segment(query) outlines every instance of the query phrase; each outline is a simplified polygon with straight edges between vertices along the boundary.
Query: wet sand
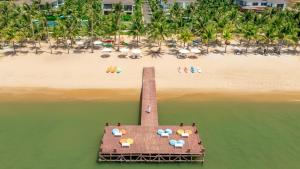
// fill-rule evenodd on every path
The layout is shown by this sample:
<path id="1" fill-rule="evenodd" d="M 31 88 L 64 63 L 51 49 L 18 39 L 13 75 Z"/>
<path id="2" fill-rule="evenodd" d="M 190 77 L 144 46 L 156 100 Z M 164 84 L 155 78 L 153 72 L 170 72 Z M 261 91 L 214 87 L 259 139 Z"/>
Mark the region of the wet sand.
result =
<path id="1" fill-rule="evenodd" d="M 64 101 L 131 101 L 139 101 L 141 89 L 62 89 L 40 88 L 0 88 L 0 101 L 4 102 L 6 101 L 10 102 L 19 101 L 51 101 L 55 102 Z M 198 101 L 247 101 L 270 102 L 300 102 L 300 92 L 285 92 L 281 91 L 263 92 L 239 92 L 226 90 L 212 91 L 191 90 L 185 89 L 187 90 L 157 90 L 157 97 L 159 101 L 164 100 L 171 100 Z"/>

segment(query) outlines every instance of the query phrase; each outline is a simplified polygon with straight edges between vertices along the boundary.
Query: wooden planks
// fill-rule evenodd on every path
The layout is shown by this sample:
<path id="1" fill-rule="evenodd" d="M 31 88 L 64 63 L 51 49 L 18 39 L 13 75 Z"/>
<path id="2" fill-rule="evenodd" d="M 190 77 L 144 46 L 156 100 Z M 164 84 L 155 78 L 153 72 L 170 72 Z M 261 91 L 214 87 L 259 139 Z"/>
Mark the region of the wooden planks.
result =
<path id="1" fill-rule="evenodd" d="M 153 67 L 147 67 L 143 69 L 143 75 L 142 94 L 142 98 L 141 103 L 142 101 L 141 108 L 141 125 L 144 126 L 158 126 L 158 118 L 157 105 L 156 92 L 155 75 L 155 71 Z M 150 109 L 152 111 L 148 112 L 146 112 Z"/>
<path id="2" fill-rule="evenodd" d="M 182 125 L 178 126 L 159 126 L 158 121 L 158 116 L 156 94 L 155 73 L 153 67 L 148 67 L 143 69 L 143 81 L 141 97 L 141 125 L 128 125 L 106 126 L 104 136 L 103 136 L 99 151 L 99 161 L 140 162 L 140 161 L 147 162 L 186 162 L 197 161 L 204 162 L 204 148 L 195 125 L 187 126 Z M 170 139 L 181 140 L 185 142 L 184 146 L 180 148 L 176 148 L 169 144 Z M 162 137 L 157 134 L 158 129 L 170 129 L 174 132 L 168 137 Z M 190 130 L 193 132 L 186 138 L 176 134 L 177 129 Z M 120 143 L 120 139 L 129 139 L 127 138 L 133 139 L 134 143 L 128 147 L 122 147 Z M 126 130 L 128 132 L 120 137 L 112 135 L 112 129 Z"/>
<path id="3" fill-rule="evenodd" d="M 106 154 L 115 153 L 128 154 L 135 153 L 158 154 L 202 154 L 202 150 L 204 149 L 202 144 L 199 144 L 201 141 L 197 132 L 196 133 L 197 128 L 192 126 L 146 126 L 124 125 L 119 126 L 107 126 L 105 129 L 105 133 L 103 138 L 101 147 L 102 153 Z M 185 141 L 184 147 L 180 148 L 175 148 L 169 144 L 169 139 L 173 139 L 177 140 L 181 139 Z M 122 138 L 130 138 L 134 140 L 134 144 L 131 145 L 130 148 L 123 148 L 119 142 Z M 157 129 L 168 129 L 166 128 L 173 130 L 173 134 L 168 137 L 162 137 L 157 134 Z M 175 132 L 179 129 L 190 130 L 194 132 L 187 138 L 183 138 Z M 124 129 L 129 133 L 120 137 L 116 137 L 112 135 L 112 130 L 117 127 L 119 130 Z"/>

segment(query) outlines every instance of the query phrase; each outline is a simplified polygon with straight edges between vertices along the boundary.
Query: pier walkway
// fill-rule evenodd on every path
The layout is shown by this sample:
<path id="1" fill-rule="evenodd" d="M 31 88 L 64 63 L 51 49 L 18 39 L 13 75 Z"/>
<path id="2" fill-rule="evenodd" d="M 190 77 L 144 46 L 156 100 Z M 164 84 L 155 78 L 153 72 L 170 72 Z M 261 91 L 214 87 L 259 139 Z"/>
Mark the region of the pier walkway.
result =
<path id="1" fill-rule="evenodd" d="M 142 98 L 141 111 L 141 125 L 144 126 L 158 126 L 158 114 L 157 109 L 156 90 L 155 75 L 154 68 L 144 68 L 143 72 L 143 76 L 142 95 L 141 100 Z"/>
<path id="2" fill-rule="evenodd" d="M 141 96 L 141 107 L 140 111 L 141 115 L 141 125 L 121 125 L 120 123 L 116 125 L 111 125 L 107 123 L 104 132 L 104 136 L 100 142 L 98 162 L 106 161 L 125 162 L 197 162 L 204 162 L 205 149 L 199 136 L 198 130 L 194 123 L 191 125 L 183 125 L 181 122 L 180 125 L 166 126 L 159 125 L 158 118 L 155 78 L 155 71 L 153 67 L 143 69 L 143 80 Z M 170 140 L 182 140 L 185 142 L 183 147 L 178 147 L 170 145 Z M 158 130 L 169 130 L 174 131 L 169 135 L 165 137 L 158 134 Z M 127 140 L 131 138 L 132 144 L 125 147 L 121 144 L 122 140 Z M 178 133 L 179 130 L 184 131 L 189 131 L 190 133 L 188 137 L 184 137 Z M 124 134 L 117 136 L 113 134 L 113 130 L 126 131 Z"/>

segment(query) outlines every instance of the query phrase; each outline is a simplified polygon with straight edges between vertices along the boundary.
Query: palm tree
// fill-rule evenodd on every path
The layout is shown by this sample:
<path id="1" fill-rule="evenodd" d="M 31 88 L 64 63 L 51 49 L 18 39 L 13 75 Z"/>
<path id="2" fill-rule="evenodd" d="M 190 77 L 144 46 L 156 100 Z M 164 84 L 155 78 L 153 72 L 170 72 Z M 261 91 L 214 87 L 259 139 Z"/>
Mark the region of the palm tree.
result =
<path id="1" fill-rule="evenodd" d="M 144 34 L 145 30 L 145 25 L 143 20 L 142 7 L 142 1 L 140 0 L 136 0 L 135 5 L 133 16 L 133 17 L 130 29 L 130 34 L 134 36 L 135 39 L 136 37 L 136 41 L 137 47 L 139 44 L 139 40 L 140 36 Z"/>
<path id="2" fill-rule="evenodd" d="M 123 6 L 120 1 L 119 3 L 115 4 L 113 8 L 113 20 L 112 20 L 113 22 L 112 27 L 113 25 L 114 37 L 116 43 L 116 38 L 118 35 L 118 40 L 117 51 L 119 51 L 120 47 L 120 39 L 121 23 L 121 19 L 123 12 Z"/>
<path id="3" fill-rule="evenodd" d="M 38 27 L 40 23 L 39 24 L 38 16 L 40 16 L 40 11 L 41 13 L 39 6 L 40 8 L 40 1 L 38 0 L 33 0 L 31 5 L 27 4 L 24 4 L 23 9 L 24 7 L 25 14 L 29 23 L 31 31 L 31 37 L 33 40 L 35 51 L 36 55 L 37 54 L 37 50 L 36 41 L 38 39 L 39 35 L 36 35 L 37 30 L 38 32 Z"/>
<path id="4" fill-rule="evenodd" d="M 93 53 L 94 49 L 94 44 L 96 32 L 95 34 L 95 27 L 99 26 L 99 22 L 101 22 L 102 18 L 102 11 L 101 4 L 102 6 L 101 0 L 87 0 L 87 3 L 85 3 L 83 12 L 85 15 L 85 13 L 87 14 L 88 22 L 88 34 L 91 38 L 91 53 Z"/>
<path id="5" fill-rule="evenodd" d="M 178 39 L 182 41 L 183 43 L 183 47 L 185 47 L 185 44 L 193 40 L 193 34 L 189 28 L 182 28 L 179 35 Z"/>
<path id="6" fill-rule="evenodd" d="M 229 41 L 232 40 L 233 36 L 230 28 L 225 28 L 224 30 L 223 28 L 222 38 L 223 38 L 225 42 L 224 41 L 225 47 L 225 54 L 227 51 L 227 46 L 230 45 L 231 42 Z"/>
<path id="7" fill-rule="evenodd" d="M 157 52 L 160 52 L 161 50 L 162 43 L 168 36 L 170 32 L 169 25 L 166 20 L 166 18 L 163 11 L 160 9 L 156 11 L 153 14 L 151 23 L 148 26 L 148 35 L 149 39 L 153 41 L 158 43 L 158 47 L 159 47 Z"/>
<path id="8" fill-rule="evenodd" d="M 242 32 L 243 36 L 247 42 L 246 47 L 246 54 L 248 51 L 248 49 L 250 45 L 251 40 L 256 39 L 258 30 L 257 26 L 256 26 L 252 23 L 250 22 L 248 22 L 244 24 L 242 28 Z"/>
<path id="9" fill-rule="evenodd" d="M 267 24 L 269 25 L 265 25 L 263 29 L 263 37 L 266 44 L 266 55 L 269 51 L 268 48 L 270 44 L 272 44 L 277 40 L 278 36 L 278 30 L 275 25 L 271 24 Z"/>
<path id="10" fill-rule="evenodd" d="M 75 37 L 78 33 L 79 29 L 82 27 L 81 24 L 82 23 L 81 21 L 80 14 L 78 10 L 78 4 L 71 0 L 66 0 L 65 3 L 65 5 L 61 7 L 59 11 L 60 15 L 59 17 L 58 24 L 60 31 L 63 32 L 63 37 L 65 41 L 65 43 L 67 47 L 67 52 L 69 55 L 70 47 L 72 47 L 72 42 L 73 42 Z M 71 42 L 71 44 L 67 43 L 70 42 Z"/>
<path id="11" fill-rule="evenodd" d="M 207 45 L 207 53 L 209 53 L 209 42 L 210 44 L 212 40 L 213 42 L 216 38 L 216 31 L 215 24 L 213 23 L 209 23 L 204 30 L 204 32 L 202 34 L 202 39 L 203 43 Z"/>

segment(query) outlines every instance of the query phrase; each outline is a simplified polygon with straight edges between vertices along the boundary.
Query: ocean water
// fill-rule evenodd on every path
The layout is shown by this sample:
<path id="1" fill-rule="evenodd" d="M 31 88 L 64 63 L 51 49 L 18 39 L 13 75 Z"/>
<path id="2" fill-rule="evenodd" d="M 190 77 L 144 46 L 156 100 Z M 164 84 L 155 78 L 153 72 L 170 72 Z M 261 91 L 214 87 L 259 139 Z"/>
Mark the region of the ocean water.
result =
<path id="1" fill-rule="evenodd" d="M 178 124 L 182 122 L 188 124 L 195 122 L 198 126 L 207 153 L 204 165 L 197 163 L 156 164 L 136 163 L 132 164 L 124 163 L 97 163 L 97 152 L 103 132 L 103 127 L 106 122 L 128 124 L 139 124 L 139 102 L 132 102 L 49 102 L 40 103 L 36 102 L 21 103 L 13 102 L 0 103 L 0 169 L 117 169 L 121 168 L 128 169 L 183 169 L 259 169 L 295 169 L 300 167 L 300 103 L 287 103 L 211 101 L 187 102 L 176 100 L 159 102 L 159 124 Z"/>

